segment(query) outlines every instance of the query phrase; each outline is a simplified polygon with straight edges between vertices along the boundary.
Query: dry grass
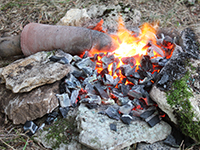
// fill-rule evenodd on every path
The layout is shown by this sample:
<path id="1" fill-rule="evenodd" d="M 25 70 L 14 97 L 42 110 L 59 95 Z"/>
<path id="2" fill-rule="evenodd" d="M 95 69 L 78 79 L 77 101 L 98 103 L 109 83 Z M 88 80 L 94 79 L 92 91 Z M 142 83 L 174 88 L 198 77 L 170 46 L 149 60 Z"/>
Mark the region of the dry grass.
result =
<path id="1" fill-rule="evenodd" d="M 70 8 L 88 8 L 92 5 L 95 4 L 101 5 L 102 4 L 109 5 L 107 4 L 117 3 L 123 6 L 129 7 L 131 9 L 137 9 L 141 12 L 142 16 L 142 22 L 150 22 L 160 20 L 160 27 L 176 28 L 181 30 L 186 27 L 200 23 L 200 0 L 197 0 L 196 3 L 188 7 L 188 3 L 184 2 L 188 0 L 131 0 L 112 0 L 107 2 L 106 0 L 91 0 L 89 1 L 79 0 L 19 0 L 0 0 L 0 36 L 7 36 L 19 34 L 22 30 L 24 26 L 30 22 L 33 22 L 49 24 L 56 24 L 65 14 Z M 4 150 L 7 149 L 45 149 L 43 146 L 35 142 L 24 134 L 22 132 L 22 126 L 17 126 L 13 125 L 9 120 L 6 125 L 4 120 L 5 118 L 0 115 L 0 124 L 2 121 L 2 126 L 0 126 L 0 149 Z M 5 64 L 7 60 L 4 59 L 3 61 Z"/>

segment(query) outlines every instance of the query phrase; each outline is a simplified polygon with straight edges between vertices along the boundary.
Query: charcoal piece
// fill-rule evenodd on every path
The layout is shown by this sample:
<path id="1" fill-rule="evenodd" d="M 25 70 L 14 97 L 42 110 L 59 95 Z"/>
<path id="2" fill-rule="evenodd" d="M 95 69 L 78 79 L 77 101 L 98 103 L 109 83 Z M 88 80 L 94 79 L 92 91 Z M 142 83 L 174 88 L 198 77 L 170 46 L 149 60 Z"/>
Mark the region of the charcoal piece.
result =
<path id="1" fill-rule="evenodd" d="M 110 125 L 109 125 L 111 130 L 116 131 L 117 131 L 117 127 L 116 124 L 111 123 Z"/>
<path id="2" fill-rule="evenodd" d="M 91 59 L 95 61 L 99 60 L 98 59 L 98 54 L 97 53 L 95 54 L 94 55 Z"/>
<path id="3" fill-rule="evenodd" d="M 152 47 L 149 47 L 147 50 L 147 54 L 150 58 L 154 57 L 154 52 Z"/>
<path id="4" fill-rule="evenodd" d="M 132 69 L 132 67 L 128 64 L 126 65 L 121 65 L 120 68 L 122 75 L 126 76 Z"/>
<path id="5" fill-rule="evenodd" d="M 116 88 L 113 88 L 112 90 L 112 94 L 114 94 L 114 96 L 118 97 L 116 98 L 123 97 L 123 94 L 122 94 L 120 89 Z"/>
<path id="6" fill-rule="evenodd" d="M 162 61 L 163 57 L 158 57 L 154 58 L 150 60 L 152 62 L 150 63 L 157 64 L 158 64 L 159 61 Z"/>
<path id="7" fill-rule="evenodd" d="M 94 109 L 98 107 L 100 105 L 93 103 L 87 103 L 86 106 L 88 109 Z"/>
<path id="8" fill-rule="evenodd" d="M 69 92 L 69 88 L 68 90 L 66 83 L 62 81 L 61 81 L 59 85 L 59 90 L 60 94 L 67 93 Z"/>
<path id="9" fill-rule="evenodd" d="M 113 55 L 108 55 L 104 56 L 101 60 L 103 63 L 108 65 L 109 64 L 113 63 L 115 59 L 114 55 L 112 54 Z M 108 53 L 107 52 L 107 54 L 108 54 Z"/>
<path id="10" fill-rule="evenodd" d="M 81 61 L 83 59 L 77 55 L 74 55 L 72 59 L 73 60 L 76 62 Z"/>
<path id="11" fill-rule="evenodd" d="M 64 64 L 69 64 L 69 60 L 65 57 L 63 57 L 57 62 Z"/>
<path id="12" fill-rule="evenodd" d="M 109 117 L 113 119 L 118 120 L 120 119 L 120 113 L 119 115 L 118 110 L 111 106 L 109 106 L 105 111 L 105 112 Z"/>
<path id="13" fill-rule="evenodd" d="M 127 79 L 125 78 L 124 78 L 121 80 L 122 84 L 125 84 Z"/>
<path id="14" fill-rule="evenodd" d="M 81 103 L 87 103 L 92 104 L 96 104 L 100 105 L 101 104 L 101 100 L 100 96 L 96 95 L 87 95 L 88 97 L 80 100 Z"/>
<path id="15" fill-rule="evenodd" d="M 161 49 L 155 45 L 153 44 L 151 44 L 151 48 L 157 53 L 163 57 L 165 56 L 163 51 L 161 50 L 163 49 Z"/>
<path id="16" fill-rule="evenodd" d="M 49 113 L 45 121 L 45 123 L 49 125 L 55 120 L 58 115 L 58 112 L 54 111 L 51 113 Z"/>
<path id="17" fill-rule="evenodd" d="M 71 73 L 74 77 L 79 78 L 80 77 L 84 78 L 87 77 L 83 71 L 81 70 L 73 70 Z"/>
<path id="18" fill-rule="evenodd" d="M 56 94 L 56 96 L 58 99 L 61 107 L 67 107 L 71 106 L 71 102 L 68 94 L 66 93 L 62 93 L 64 94 Z"/>
<path id="19" fill-rule="evenodd" d="M 140 65 L 138 66 L 139 68 L 137 71 L 137 72 L 140 76 L 140 79 L 144 79 L 147 75 L 146 71 L 143 70 Z"/>
<path id="20" fill-rule="evenodd" d="M 133 91 L 135 90 L 130 90 L 128 93 L 128 95 L 134 98 L 137 98 L 138 99 L 142 97 L 142 93 L 141 92 Z"/>
<path id="21" fill-rule="evenodd" d="M 113 85 L 114 87 L 119 83 L 120 79 L 119 77 L 115 78 L 113 81 Z"/>
<path id="22" fill-rule="evenodd" d="M 124 97 L 118 96 L 117 104 L 120 106 L 122 106 L 128 103 L 130 100 L 128 97 Z"/>
<path id="23" fill-rule="evenodd" d="M 69 89 L 74 89 L 81 88 L 81 84 L 80 81 L 71 74 L 68 74 L 66 77 L 65 81 L 64 81 Z"/>
<path id="24" fill-rule="evenodd" d="M 23 128 L 25 133 L 29 136 L 31 136 L 36 133 L 36 132 L 38 128 L 38 126 L 32 121 L 26 121 L 26 123 L 25 123 Z"/>
<path id="25" fill-rule="evenodd" d="M 100 84 L 95 84 L 94 87 L 94 89 L 98 92 L 101 97 L 102 98 L 106 100 L 107 99 L 109 99 L 109 96 L 108 95 L 101 86 Z"/>
<path id="26" fill-rule="evenodd" d="M 122 122 L 129 125 L 131 123 L 132 119 L 133 118 L 129 115 L 122 115 L 120 119 L 121 119 Z"/>
<path id="27" fill-rule="evenodd" d="M 68 113 L 70 109 L 69 107 L 59 107 L 59 110 L 63 118 L 66 118 Z"/>
<path id="28" fill-rule="evenodd" d="M 161 66 L 165 66 L 166 64 L 169 60 L 165 58 L 166 59 L 163 59 L 159 60 L 158 65 Z"/>
<path id="29" fill-rule="evenodd" d="M 134 107 L 134 106 L 131 102 L 130 100 L 128 103 L 120 107 L 119 110 L 122 114 L 129 114 Z"/>
<path id="30" fill-rule="evenodd" d="M 134 85 L 130 91 L 129 89 L 128 95 L 134 98 L 140 99 L 141 97 L 142 99 L 145 92 L 143 88 L 144 88 L 144 85 Z"/>
<path id="31" fill-rule="evenodd" d="M 144 55 L 142 58 L 142 59 L 140 63 L 141 67 L 143 70 L 152 72 L 153 71 L 153 67 L 151 61 L 150 62 L 150 57 L 148 55 Z"/>
<path id="32" fill-rule="evenodd" d="M 163 142 L 164 144 L 177 148 L 181 147 L 176 143 L 176 140 L 171 134 L 167 136 L 167 137 Z"/>
<path id="33" fill-rule="evenodd" d="M 71 99 L 71 104 L 74 108 L 75 106 L 76 108 L 77 100 L 79 93 L 80 89 L 76 89 L 78 90 L 73 90 L 71 94 L 70 101 Z"/>
<path id="34" fill-rule="evenodd" d="M 158 115 L 155 116 L 150 120 L 146 122 L 150 125 L 150 127 L 156 126 L 155 125 L 161 121 Z"/>
<path id="35" fill-rule="evenodd" d="M 121 59 L 124 64 L 129 64 L 131 66 L 135 66 L 136 62 L 136 61 L 134 57 L 124 57 Z"/>
<path id="36" fill-rule="evenodd" d="M 158 82 L 158 84 L 162 85 L 166 83 L 166 81 L 167 83 L 169 79 L 169 75 L 166 73 L 165 73 Z"/>
<path id="37" fill-rule="evenodd" d="M 138 79 L 133 78 L 131 77 L 127 77 L 127 80 L 131 82 L 135 85 L 138 85 Z"/>
<path id="38" fill-rule="evenodd" d="M 112 71 L 112 75 L 113 77 L 117 68 L 117 63 L 115 61 L 112 65 L 112 69 L 111 67 Z"/>
<path id="39" fill-rule="evenodd" d="M 51 60 L 49 61 L 57 62 L 63 57 L 59 57 L 54 55 L 49 58 Z"/>
<path id="40" fill-rule="evenodd" d="M 171 46 L 173 43 L 173 39 L 169 36 L 165 36 L 163 40 L 162 45 L 163 45 L 167 47 Z"/>
<path id="41" fill-rule="evenodd" d="M 103 83 L 106 85 L 113 85 L 114 81 L 113 76 L 109 75 L 110 74 L 105 74 L 103 77 Z"/>
<path id="42" fill-rule="evenodd" d="M 83 73 L 85 73 L 86 76 L 91 76 L 93 73 L 93 68 L 89 67 L 84 67 L 83 69 L 82 67 Z"/>
<path id="43" fill-rule="evenodd" d="M 89 82 L 87 85 L 86 83 L 85 90 L 90 94 L 94 94 L 95 96 L 96 92 L 95 89 L 93 87 Z"/>
<path id="44" fill-rule="evenodd" d="M 101 76 L 105 76 L 104 75 L 109 73 L 108 68 L 104 68 L 106 69 L 103 69 L 100 73 Z"/>
<path id="45" fill-rule="evenodd" d="M 97 77 L 95 73 L 93 76 L 85 78 L 85 81 L 84 79 L 83 84 L 84 86 L 88 84 L 95 84 L 93 83 L 99 79 Z"/>
<path id="46" fill-rule="evenodd" d="M 140 115 L 141 118 L 145 119 L 151 116 L 155 111 L 154 109 L 150 110 L 147 110 Z"/>
<path id="47" fill-rule="evenodd" d="M 94 70 L 96 66 L 95 62 L 94 62 L 88 57 L 84 59 L 83 59 L 75 64 L 79 69 L 82 69 L 88 67 L 92 68 Z"/>
<path id="48" fill-rule="evenodd" d="M 123 94 L 123 96 L 127 96 L 130 89 L 130 86 L 128 85 L 120 84 L 120 88 Z"/>
<path id="49" fill-rule="evenodd" d="M 89 57 L 89 52 L 87 51 L 86 50 L 82 58 L 82 59 L 86 59 L 85 58 Z"/>

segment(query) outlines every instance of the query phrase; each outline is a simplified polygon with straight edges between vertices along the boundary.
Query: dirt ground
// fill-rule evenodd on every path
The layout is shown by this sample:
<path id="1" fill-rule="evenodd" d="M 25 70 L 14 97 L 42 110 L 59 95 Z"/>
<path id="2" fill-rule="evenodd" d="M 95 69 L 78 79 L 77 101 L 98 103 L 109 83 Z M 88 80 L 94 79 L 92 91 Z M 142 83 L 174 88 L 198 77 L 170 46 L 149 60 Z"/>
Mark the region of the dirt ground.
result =
<path id="1" fill-rule="evenodd" d="M 174 28 L 178 30 L 181 30 L 187 27 L 192 27 L 200 23 L 200 0 L 139 0 L 113 0 L 109 1 L 103 0 L 90 0 L 86 1 L 82 0 L 29 0 L 0 0 L 0 37 L 19 35 L 25 25 L 31 22 L 41 23 L 48 24 L 56 24 L 65 14 L 69 9 L 74 8 L 88 8 L 92 5 L 98 4 L 99 5 L 107 5 L 111 4 L 125 6 L 123 7 L 128 7 L 130 11 L 136 9 L 140 11 L 142 15 L 141 19 L 141 23 L 145 22 L 160 21 L 160 27 L 165 28 Z M 21 132 L 22 126 L 20 125 L 16 126 L 12 124 L 12 122 L 7 119 L 5 115 L 0 113 L 0 149 L 4 150 L 7 149 L 46 149 L 39 143 L 37 143 L 30 138 Z M 0 58 L 0 67 L 5 66 L 14 60 L 18 59 L 18 57 L 13 57 L 11 58 Z"/>

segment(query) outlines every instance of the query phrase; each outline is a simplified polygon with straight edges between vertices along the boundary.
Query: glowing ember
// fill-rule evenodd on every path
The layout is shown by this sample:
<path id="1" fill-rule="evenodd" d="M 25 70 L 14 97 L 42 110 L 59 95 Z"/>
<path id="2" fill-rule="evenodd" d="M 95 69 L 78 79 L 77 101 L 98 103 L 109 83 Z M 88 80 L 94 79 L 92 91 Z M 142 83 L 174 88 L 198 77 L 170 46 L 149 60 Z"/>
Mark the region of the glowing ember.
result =
<path id="1" fill-rule="evenodd" d="M 123 65 L 124 65 L 124 60 L 133 58 L 133 66 L 137 65 L 136 69 L 138 69 L 138 67 L 143 56 L 148 54 L 148 48 L 152 45 L 157 45 L 154 47 L 161 47 L 156 44 L 156 32 L 158 25 L 153 25 L 146 23 L 145 23 L 141 26 L 140 31 L 139 33 L 135 33 L 130 31 L 125 28 L 122 18 L 120 16 L 119 20 L 118 31 L 116 35 L 109 35 L 112 37 L 113 41 L 118 48 L 115 50 L 110 54 L 106 52 L 103 53 L 109 55 L 114 55 L 115 58 L 118 58 L 119 61 L 117 63 L 115 67 L 118 68 Z M 119 77 L 122 79 L 123 74 L 119 73 L 113 73 L 112 70 L 114 63 L 109 63 L 111 64 L 105 64 L 108 65 L 108 74 L 112 75 L 114 78 Z M 104 68 L 102 66 L 101 61 L 102 57 L 98 56 L 97 61 L 97 66 L 96 68 L 99 74 Z M 161 50 L 154 50 L 152 56 L 149 57 L 153 58 L 164 55 L 164 52 Z M 100 51 L 93 49 L 88 53 L 93 56 L 99 53 L 99 52 Z M 99 24 L 102 25 L 102 19 Z"/>

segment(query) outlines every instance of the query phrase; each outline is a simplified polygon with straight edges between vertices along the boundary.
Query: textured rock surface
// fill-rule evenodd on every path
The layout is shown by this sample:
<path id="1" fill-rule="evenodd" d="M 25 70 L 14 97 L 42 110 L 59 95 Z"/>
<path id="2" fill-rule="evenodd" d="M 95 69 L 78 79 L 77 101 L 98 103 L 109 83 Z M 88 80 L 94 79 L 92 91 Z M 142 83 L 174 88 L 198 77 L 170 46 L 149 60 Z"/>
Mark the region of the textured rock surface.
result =
<path id="1" fill-rule="evenodd" d="M 180 150 L 180 148 L 174 148 L 170 146 L 168 146 L 161 141 L 160 142 L 156 142 L 152 144 L 143 143 L 139 143 L 136 150 Z"/>
<path id="2" fill-rule="evenodd" d="M 61 18 L 61 20 L 56 24 L 59 25 L 75 26 L 79 26 L 79 27 L 85 22 L 90 19 L 90 18 L 87 13 L 86 10 L 87 9 L 71 9 L 68 11 L 67 12 L 63 18 Z"/>
<path id="3" fill-rule="evenodd" d="M 28 120 L 33 120 L 41 117 L 48 113 L 52 112 L 59 104 L 55 94 L 59 92 L 58 87 L 58 82 L 51 84 L 42 86 L 31 91 L 32 92 L 24 93 L 13 93 L 10 90 L 6 89 L 4 85 L 0 85 L 0 110 L 6 114 L 7 116 L 8 114 L 9 119 L 13 120 L 14 125 L 15 124 L 23 124 Z"/>
<path id="4" fill-rule="evenodd" d="M 40 52 L 26 58 L 18 60 L 7 66 L 3 68 L 3 69 L 1 73 L 1 77 L 5 80 L 6 88 L 12 90 L 13 93 L 24 92 L 28 92 L 35 88 L 40 86 L 43 85 L 52 83 L 61 79 L 70 71 L 70 69 L 69 65 L 58 63 L 52 62 L 47 58 L 51 56 L 50 53 L 52 52 Z"/>
<path id="5" fill-rule="evenodd" d="M 140 142 L 155 143 L 153 142 L 159 141 L 164 139 L 170 134 L 171 130 L 171 128 L 166 122 L 162 121 L 151 129 L 146 122 L 140 121 L 136 121 L 132 122 L 129 126 L 124 124 L 120 121 L 118 121 L 111 119 L 104 115 L 99 114 L 94 110 L 90 110 L 83 105 L 80 105 L 78 109 L 78 114 L 76 119 L 78 125 L 78 129 L 80 133 L 79 138 L 79 142 L 93 149 L 104 150 L 106 149 L 111 150 L 120 150 L 135 143 Z M 116 125 L 117 129 L 117 131 L 115 131 L 111 130 L 109 125 L 111 124 L 111 123 Z"/>

